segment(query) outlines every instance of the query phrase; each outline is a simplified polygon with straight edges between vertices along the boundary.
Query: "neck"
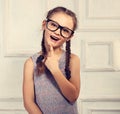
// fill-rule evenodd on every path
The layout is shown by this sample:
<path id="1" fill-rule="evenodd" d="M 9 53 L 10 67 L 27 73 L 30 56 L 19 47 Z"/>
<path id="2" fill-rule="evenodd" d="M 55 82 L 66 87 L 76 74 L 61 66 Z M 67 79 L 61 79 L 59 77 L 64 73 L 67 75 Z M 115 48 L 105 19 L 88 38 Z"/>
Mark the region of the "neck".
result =
<path id="1" fill-rule="evenodd" d="M 60 48 L 56 48 L 55 50 L 54 48 L 54 52 L 57 54 L 61 54 L 62 51 L 64 51 Z"/>
<path id="2" fill-rule="evenodd" d="M 63 49 L 61 48 L 54 48 L 53 46 L 54 52 L 54 53 L 58 55 L 62 53 L 63 51 Z M 49 53 L 50 49 L 48 47 L 47 49 L 47 53 Z"/>

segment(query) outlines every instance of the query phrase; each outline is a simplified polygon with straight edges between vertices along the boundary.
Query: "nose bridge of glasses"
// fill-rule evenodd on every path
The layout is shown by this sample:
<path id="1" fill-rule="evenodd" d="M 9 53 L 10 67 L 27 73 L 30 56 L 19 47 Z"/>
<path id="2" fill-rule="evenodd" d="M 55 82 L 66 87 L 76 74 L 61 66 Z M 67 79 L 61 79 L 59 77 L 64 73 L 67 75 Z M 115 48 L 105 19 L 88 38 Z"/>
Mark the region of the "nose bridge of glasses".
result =
<path id="1" fill-rule="evenodd" d="M 63 28 L 63 27 L 59 25 L 55 32 L 59 34 L 61 34 L 61 32 Z"/>

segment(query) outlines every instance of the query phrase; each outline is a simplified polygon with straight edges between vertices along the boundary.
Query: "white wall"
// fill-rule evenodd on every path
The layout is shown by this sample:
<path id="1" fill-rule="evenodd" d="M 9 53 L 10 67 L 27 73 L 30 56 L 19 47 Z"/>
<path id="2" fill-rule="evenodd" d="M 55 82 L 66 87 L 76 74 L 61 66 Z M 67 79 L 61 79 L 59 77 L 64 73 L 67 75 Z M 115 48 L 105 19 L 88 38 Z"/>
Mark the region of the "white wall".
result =
<path id="1" fill-rule="evenodd" d="M 60 5 L 67 7 L 76 12 L 78 17 L 79 25 L 78 29 L 75 33 L 75 37 L 72 41 L 72 51 L 80 56 L 81 60 L 81 92 L 78 101 L 79 114 L 120 114 L 120 83 L 119 60 L 119 51 L 120 45 L 118 41 L 120 41 L 120 1 L 118 0 L 71 0 L 35 0 L 0 0 L 0 114 L 21 114 L 26 113 L 23 106 L 22 101 L 22 73 L 24 61 L 31 55 L 40 50 L 41 32 L 41 22 L 45 17 L 46 11 L 55 6 Z"/>

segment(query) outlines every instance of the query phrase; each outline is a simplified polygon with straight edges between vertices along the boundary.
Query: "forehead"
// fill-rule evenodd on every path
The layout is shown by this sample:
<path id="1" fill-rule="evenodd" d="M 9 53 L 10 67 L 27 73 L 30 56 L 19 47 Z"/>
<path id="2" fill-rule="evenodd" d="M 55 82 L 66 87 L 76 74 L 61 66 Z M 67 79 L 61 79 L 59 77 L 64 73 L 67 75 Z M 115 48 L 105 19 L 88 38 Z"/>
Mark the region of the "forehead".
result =
<path id="1" fill-rule="evenodd" d="M 72 17 L 68 15 L 63 12 L 59 12 L 55 13 L 49 18 L 55 21 L 61 25 L 62 26 L 67 27 L 71 29 L 73 29 L 74 24 L 73 21 Z"/>

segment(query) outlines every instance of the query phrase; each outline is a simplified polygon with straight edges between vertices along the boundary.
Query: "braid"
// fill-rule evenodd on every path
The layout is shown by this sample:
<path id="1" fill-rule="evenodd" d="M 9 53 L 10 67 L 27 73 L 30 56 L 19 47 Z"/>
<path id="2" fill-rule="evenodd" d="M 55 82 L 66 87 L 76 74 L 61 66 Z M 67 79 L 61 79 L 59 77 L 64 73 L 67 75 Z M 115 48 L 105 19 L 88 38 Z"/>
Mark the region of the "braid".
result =
<path id="1" fill-rule="evenodd" d="M 42 43 L 41 41 L 42 54 L 37 58 L 37 62 L 36 60 L 38 74 L 44 72 L 45 66 L 42 60 L 43 60 L 46 54 L 46 50 L 44 40 L 44 36 L 45 30 L 43 33 Z"/>
<path id="2" fill-rule="evenodd" d="M 41 44 L 42 48 L 41 46 L 42 50 L 42 55 L 45 56 L 46 54 L 46 49 L 45 45 L 44 38 L 45 31 L 43 31 L 43 36 Z"/>
<path id="3" fill-rule="evenodd" d="M 71 53 L 70 44 L 70 40 L 66 42 L 66 58 L 65 71 L 67 79 L 69 80 L 71 77 L 70 64 L 70 57 Z"/>

